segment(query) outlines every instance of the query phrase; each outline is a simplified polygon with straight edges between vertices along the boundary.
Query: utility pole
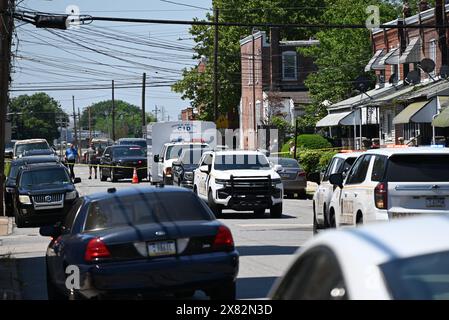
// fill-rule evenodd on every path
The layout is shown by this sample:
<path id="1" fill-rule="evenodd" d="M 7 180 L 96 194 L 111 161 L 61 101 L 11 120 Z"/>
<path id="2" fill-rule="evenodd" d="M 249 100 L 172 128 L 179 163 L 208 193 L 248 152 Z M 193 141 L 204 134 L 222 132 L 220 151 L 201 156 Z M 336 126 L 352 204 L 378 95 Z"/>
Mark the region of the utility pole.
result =
<path id="1" fill-rule="evenodd" d="M 257 150 L 257 133 L 256 112 L 256 98 L 255 77 L 255 45 L 254 28 L 252 31 L 252 91 L 253 109 L 253 113 L 254 133 L 254 143 Z"/>
<path id="2" fill-rule="evenodd" d="M 5 134 L 5 124 L 9 99 L 8 92 L 9 94 L 10 71 L 11 45 L 13 30 L 13 21 L 12 17 L 14 10 L 14 1 L 10 0 L 0 0 L 0 186 L 3 190 L 4 182 L 4 164 Z M 0 216 L 4 216 L 3 199 L 3 191 L 0 193 Z"/>
<path id="3" fill-rule="evenodd" d="M 82 131 L 81 120 L 80 109 L 78 106 L 78 128 L 79 136 L 79 150 L 81 156 L 82 154 Z"/>
<path id="4" fill-rule="evenodd" d="M 114 80 L 112 80 L 112 139 L 115 143 L 115 106 L 114 89 Z"/>
<path id="5" fill-rule="evenodd" d="M 219 10 L 217 6 L 214 10 L 214 20 L 215 24 L 214 29 L 214 86 L 213 90 L 214 94 L 214 121 L 215 123 L 218 119 L 218 58 L 219 36 L 219 31 L 218 27 L 219 15 Z"/>
<path id="6" fill-rule="evenodd" d="M 88 121 L 89 137 L 89 143 L 93 142 L 92 141 L 92 137 L 91 122 L 91 107 L 88 107 Z"/>
<path id="7" fill-rule="evenodd" d="M 143 73 L 142 86 L 142 137 L 146 139 L 146 120 L 145 103 L 146 85 L 146 73 Z"/>
<path id="8" fill-rule="evenodd" d="M 76 117 L 75 106 L 75 99 L 73 95 L 72 98 L 73 113 L 74 125 L 74 133 L 75 137 L 74 138 L 75 140 L 75 144 L 78 149 L 79 149 L 79 144 L 78 140 L 77 127 Z"/>

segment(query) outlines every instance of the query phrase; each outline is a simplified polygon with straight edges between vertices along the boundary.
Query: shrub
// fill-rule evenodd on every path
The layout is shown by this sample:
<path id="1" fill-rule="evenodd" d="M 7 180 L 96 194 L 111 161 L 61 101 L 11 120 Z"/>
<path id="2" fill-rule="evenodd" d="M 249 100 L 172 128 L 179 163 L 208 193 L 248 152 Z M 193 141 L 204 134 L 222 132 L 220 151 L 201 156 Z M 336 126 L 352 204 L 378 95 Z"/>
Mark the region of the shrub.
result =
<path id="1" fill-rule="evenodd" d="M 317 171 L 319 166 L 321 155 L 322 153 L 318 151 L 314 150 L 304 150 L 299 152 L 299 161 L 302 168 L 307 174 Z"/>
<path id="2" fill-rule="evenodd" d="M 325 138 L 320 135 L 314 134 L 301 134 L 303 135 L 298 135 L 297 140 L 297 152 L 304 151 L 304 149 L 322 149 L 331 148 L 332 144 Z M 282 156 L 287 157 L 291 157 L 293 156 L 286 153 L 290 151 L 290 143 L 294 141 L 294 137 L 285 143 L 282 147 L 281 152 L 283 152 Z"/>
<path id="3" fill-rule="evenodd" d="M 338 153 L 338 151 L 331 150 L 333 151 L 329 151 L 322 153 L 319 162 L 318 169 L 321 171 L 327 168 L 327 167 L 331 160 L 334 155 Z"/>

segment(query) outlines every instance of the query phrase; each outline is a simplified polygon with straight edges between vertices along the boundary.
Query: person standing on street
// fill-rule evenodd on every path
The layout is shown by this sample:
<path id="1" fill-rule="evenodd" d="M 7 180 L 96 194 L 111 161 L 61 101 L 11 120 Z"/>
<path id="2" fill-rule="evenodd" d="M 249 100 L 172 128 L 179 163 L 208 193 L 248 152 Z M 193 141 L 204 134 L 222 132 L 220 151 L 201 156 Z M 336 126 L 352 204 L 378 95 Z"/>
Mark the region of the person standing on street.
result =
<path id="1" fill-rule="evenodd" d="M 97 172 L 98 156 L 97 151 L 93 143 L 91 143 L 88 150 L 87 151 L 87 162 L 89 165 L 89 178 L 87 179 L 92 179 L 92 168 L 94 171 L 94 176 L 96 180 L 97 178 Z"/>
<path id="2" fill-rule="evenodd" d="M 67 162 L 69 166 L 71 178 L 74 179 L 75 179 L 74 168 L 75 163 L 78 156 L 78 152 L 74 145 L 73 144 L 69 144 L 69 148 L 66 150 L 65 157 Z"/>

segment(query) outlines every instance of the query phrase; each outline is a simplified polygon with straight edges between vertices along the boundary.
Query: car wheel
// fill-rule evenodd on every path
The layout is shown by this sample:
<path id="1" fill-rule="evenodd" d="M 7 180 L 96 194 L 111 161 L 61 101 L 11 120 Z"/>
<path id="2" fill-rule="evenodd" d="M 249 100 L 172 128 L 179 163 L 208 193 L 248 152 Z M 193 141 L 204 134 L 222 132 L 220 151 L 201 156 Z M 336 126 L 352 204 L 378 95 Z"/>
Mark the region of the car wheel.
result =
<path id="1" fill-rule="evenodd" d="M 270 216 L 273 218 L 281 218 L 282 216 L 282 212 L 283 206 L 282 208 L 282 203 L 281 203 L 273 205 L 270 209 Z"/>
<path id="2" fill-rule="evenodd" d="M 117 182 L 117 177 L 115 175 L 114 169 L 111 169 L 110 174 L 111 183 L 112 182 Z"/>
<path id="3" fill-rule="evenodd" d="M 254 214 L 258 217 L 263 217 L 265 214 L 265 209 L 256 209 L 258 210 L 254 210 Z"/>
<path id="4" fill-rule="evenodd" d="M 100 181 L 104 181 L 103 182 L 107 180 L 107 177 L 103 175 L 103 170 L 102 169 L 99 170 L 100 172 L 99 171 L 100 175 Z"/>
<path id="5" fill-rule="evenodd" d="M 363 216 L 362 212 L 359 211 L 357 214 L 356 219 L 356 226 L 362 226 L 364 224 L 363 220 Z"/>
<path id="6" fill-rule="evenodd" d="M 215 216 L 219 216 L 222 214 L 222 210 L 221 206 L 216 204 L 212 196 L 212 192 L 213 191 L 209 190 L 208 197 L 208 205 L 214 214 Z"/>
<path id="7" fill-rule="evenodd" d="M 220 286 L 210 290 L 208 294 L 212 301 L 213 300 L 235 300 L 236 298 L 236 284 L 233 280 L 232 282 L 227 283 L 220 285 Z"/>
<path id="8" fill-rule="evenodd" d="M 49 272 L 47 268 L 47 277 L 46 281 L 47 287 L 47 292 L 48 300 L 68 300 L 68 297 L 64 295 L 64 294 L 60 292 L 50 279 Z"/>
<path id="9" fill-rule="evenodd" d="M 24 228 L 26 226 L 26 222 L 24 218 L 24 217 L 21 216 L 17 214 L 15 215 L 15 219 L 16 227 L 19 228 Z"/>
<path id="10" fill-rule="evenodd" d="M 332 228 L 336 228 L 335 213 L 333 208 L 330 209 L 329 218 L 329 227 Z"/>

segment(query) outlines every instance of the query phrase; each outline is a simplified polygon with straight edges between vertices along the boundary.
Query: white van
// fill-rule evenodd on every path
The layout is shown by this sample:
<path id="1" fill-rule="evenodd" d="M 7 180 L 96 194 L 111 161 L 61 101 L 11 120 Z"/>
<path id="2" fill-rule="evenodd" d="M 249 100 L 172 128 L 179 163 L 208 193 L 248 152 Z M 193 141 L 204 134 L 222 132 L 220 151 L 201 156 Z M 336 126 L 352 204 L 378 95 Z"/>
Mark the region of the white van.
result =
<path id="1" fill-rule="evenodd" d="M 50 146 L 47 141 L 46 139 L 28 139 L 26 140 L 19 140 L 15 143 L 13 153 L 13 157 L 14 159 L 18 158 L 22 156 L 24 152 L 34 150 L 49 150 L 54 151 Z"/>
<path id="2" fill-rule="evenodd" d="M 387 221 L 391 219 L 412 215 L 431 214 L 449 214 L 449 148 L 418 147 L 409 148 L 387 148 L 367 151 L 358 157 L 345 178 L 342 173 L 332 174 L 329 178 L 330 183 L 337 187 L 333 195 L 330 205 L 330 227 L 335 227 L 368 223 L 376 221 Z"/>

